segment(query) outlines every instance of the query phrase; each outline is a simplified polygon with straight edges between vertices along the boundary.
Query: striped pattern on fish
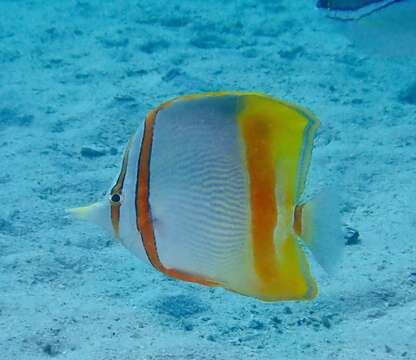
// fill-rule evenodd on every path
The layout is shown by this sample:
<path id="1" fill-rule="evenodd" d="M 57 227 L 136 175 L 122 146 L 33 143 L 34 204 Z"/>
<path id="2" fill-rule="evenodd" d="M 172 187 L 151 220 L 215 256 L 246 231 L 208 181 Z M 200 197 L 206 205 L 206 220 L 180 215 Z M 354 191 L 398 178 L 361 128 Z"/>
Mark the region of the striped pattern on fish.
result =
<path id="1" fill-rule="evenodd" d="M 295 299 L 311 299 L 317 295 L 317 287 L 303 245 L 309 246 L 313 253 L 319 232 L 313 230 L 314 217 L 309 206 L 301 203 L 310 161 L 314 136 L 319 122 L 307 109 L 257 93 L 224 92 L 199 94 L 179 97 L 164 103 L 150 112 L 128 144 L 119 175 L 110 191 L 108 200 L 76 211 L 80 215 L 110 228 L 126 247 L 157 270 L 173 278 L 208 286 L 221 286 L 234 292 L 268 301 Z"/>

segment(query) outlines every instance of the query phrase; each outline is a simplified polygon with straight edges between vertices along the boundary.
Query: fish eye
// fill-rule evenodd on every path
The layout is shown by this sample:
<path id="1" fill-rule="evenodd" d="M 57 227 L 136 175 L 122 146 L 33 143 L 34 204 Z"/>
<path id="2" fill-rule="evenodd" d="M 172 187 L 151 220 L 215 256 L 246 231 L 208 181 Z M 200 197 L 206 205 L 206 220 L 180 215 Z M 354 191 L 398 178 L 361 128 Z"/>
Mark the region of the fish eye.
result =
<path id="1" fill-rule="evenodd" d="M 117 193 L 115 193 L 110 195 L 110 202 L 114 205 L 120 205 L 121 201 L 121 195 Z"/>

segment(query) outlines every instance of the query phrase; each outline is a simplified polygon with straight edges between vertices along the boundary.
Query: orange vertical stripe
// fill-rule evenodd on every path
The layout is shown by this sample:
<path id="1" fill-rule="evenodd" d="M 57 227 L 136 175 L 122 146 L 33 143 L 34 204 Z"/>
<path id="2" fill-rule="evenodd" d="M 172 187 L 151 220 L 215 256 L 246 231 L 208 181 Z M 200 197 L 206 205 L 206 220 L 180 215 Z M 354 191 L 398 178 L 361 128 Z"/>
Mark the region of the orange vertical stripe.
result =
<path id="1" fill-rule="evenodd" d="M 166 268 L 161 262 L 158 255 L 157 247 L 152 219 L 151 208 L 149 201 L 150 186 L 149 182 L 150 178 L 150 166 L 153 138 L 153 133 L 154 125 L 158 112 L 164 108 L 171 105 L 174 101 L 170 101 L 161 105 L 156 109 L 150 112 L 146 118 L 142 143 L 140 153 L 138 169 L 138 178 L 136 190 L 136 222 L 138 230 L 141 234 L 144 247 L 150 262 L 156 269 L 169 276 L 182 280 L 209 286 L 218 286 L 219 284 L 213 281 L 206 280 L 201 278 L 172 269 Z"/>
<path id="2" fill-rule="evenodd" d="M 259 277 L 266 282 L 270 282 L 277 277 L 276 270 L 277 261 L 273 238 L 274 238 L 274 232 L 277 222 L 277 210 L 275 194 L 276 183 L 275 164 L 271 147 L 271 132 L 268 126 L 268 119 L 257 118 L 244 118 L 242 133 L 245 140 L 246 160 L 250 183 L 250 199 L 252 215 L 251 226 L 253 244 L 254 266 Z"/>
<path id="3" fill-rule="evenodd" d="M 120 218 L 120 207 L 119 203 L 118 205 L 111 204 L 111 218 L 114 235 L 117 240 L 120 240 L 120 228 L 119 224 Z"/>
<path id="4" fill-rule="evenodd" d="M 302 232 L 302 213 L 304 204 L 300 204 L 302 205 L 297 205 L 295 208 L 294 215 L 294 219 L 293 226 L 295 231 L 298 236 L 301 236 Z"/>

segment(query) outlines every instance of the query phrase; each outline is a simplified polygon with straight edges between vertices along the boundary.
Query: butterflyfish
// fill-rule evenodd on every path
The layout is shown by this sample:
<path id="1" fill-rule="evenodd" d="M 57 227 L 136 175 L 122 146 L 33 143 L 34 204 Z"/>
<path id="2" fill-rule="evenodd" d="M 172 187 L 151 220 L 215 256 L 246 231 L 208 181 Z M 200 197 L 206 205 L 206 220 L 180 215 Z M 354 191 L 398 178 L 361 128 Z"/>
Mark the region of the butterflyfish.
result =
<path id="1" fill-rule="evenodd" d="M 389 56 L 408 56 L 416 54 L 416 0 L 319 0 L 316 6 L 326 12 L 326 15 L 334 21 L 335 28 L 341 31 L 355 44 L 371 53 L 376 53 Z"/>
<path id="2" fill-rule="evenodd" d="M 104 200 L 89 206 L 71 210 L 76 215 L 110 229 L 122 244 L 141 259 L 169 277 L 212 287 L 220 286 L 237 293 L 266 301 L 312 299 L 317 295 L 317 284 L 312 274 L 310 263 L 311 252 L 324 269 L 332 269 L 343 247 L 339 216 L 332 196 L 320 196 L 310 202 L 302 203 L 302 197 L 311 157 L 314 136 L 320 121 L 305 108 L 264 95 L 255 93 L 224 92 L 182 96 L 166 102 L 150 111 L 128 143 L 119 173 Z"/>

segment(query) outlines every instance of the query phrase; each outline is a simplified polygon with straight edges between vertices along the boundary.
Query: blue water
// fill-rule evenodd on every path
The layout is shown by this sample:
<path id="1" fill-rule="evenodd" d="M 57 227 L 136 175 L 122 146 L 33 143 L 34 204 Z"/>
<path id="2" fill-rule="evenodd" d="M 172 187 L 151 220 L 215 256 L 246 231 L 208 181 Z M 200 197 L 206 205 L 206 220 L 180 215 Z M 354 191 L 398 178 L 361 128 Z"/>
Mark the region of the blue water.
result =
<path id="1" fill-rule="evenodd" d="M 0 359 L 144 359 L 148 360 L 231 359 L 290 360 L 309 359 L 416 359 L 416 205 L 416 83 L 414 58 L 389 58 L 366 52 L 330 26 L 311 1 L 208 1 L 15 1 L 1 0 L 0 5 L 0 216 Z M 100 228 L 69 218 L 64 209 L 97 201 L 116 175 L 125 143 L 148 111 L 164 101 L 181 94 L 222 90 L 259 91 L 309 107 L 321 121 L 307 185 L 307 197 L 334 186 L 342 196 L 342 213 L 346 237 L 345 254 L 336 273 L 329 277 L 318 267 L 313 268 L 321 291 L 314 301 L 265 303 L 220 290 L 171 280 L 141 263 Z"/>

